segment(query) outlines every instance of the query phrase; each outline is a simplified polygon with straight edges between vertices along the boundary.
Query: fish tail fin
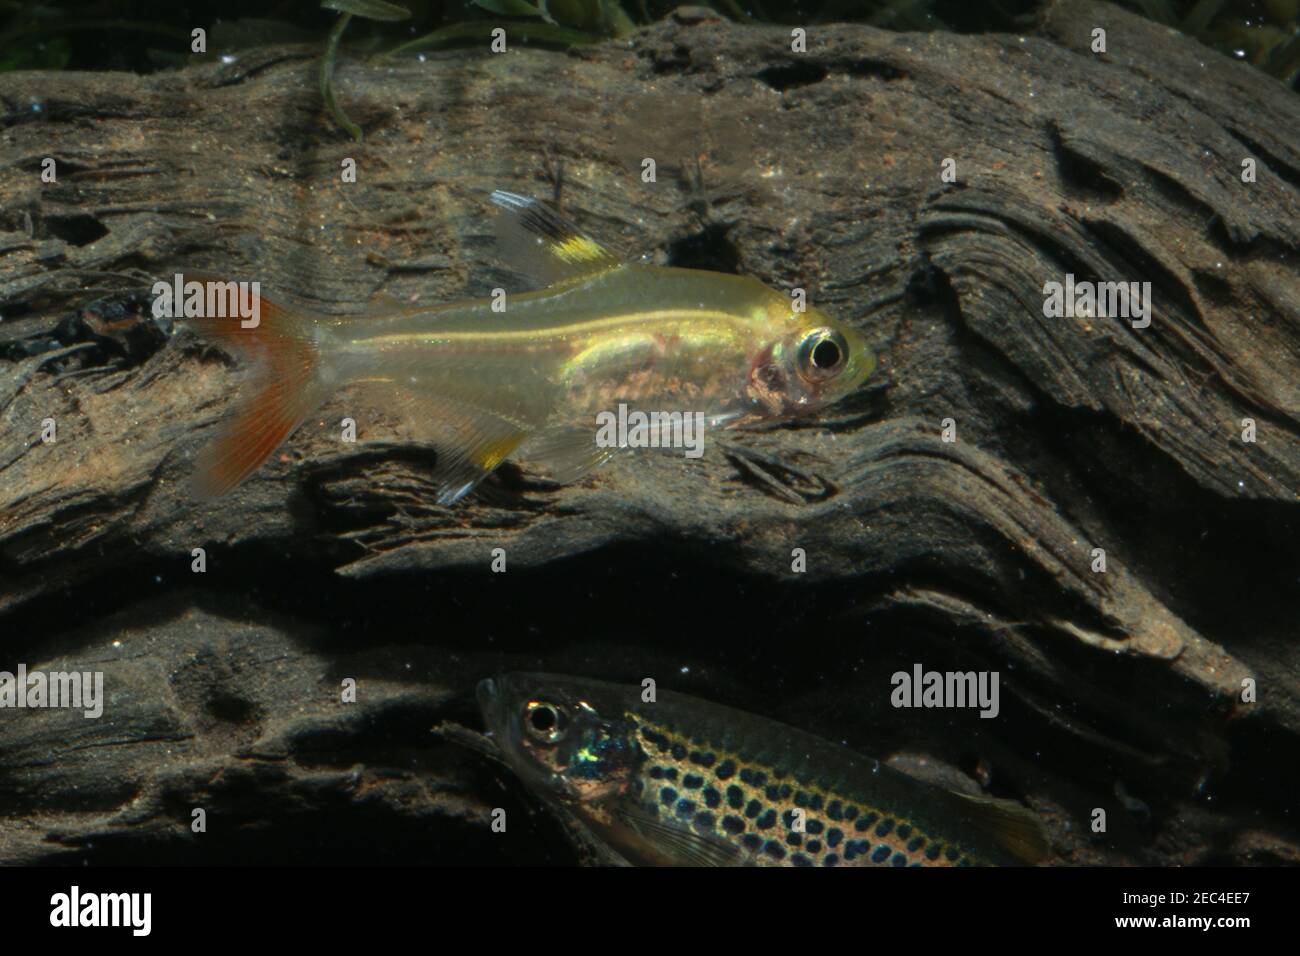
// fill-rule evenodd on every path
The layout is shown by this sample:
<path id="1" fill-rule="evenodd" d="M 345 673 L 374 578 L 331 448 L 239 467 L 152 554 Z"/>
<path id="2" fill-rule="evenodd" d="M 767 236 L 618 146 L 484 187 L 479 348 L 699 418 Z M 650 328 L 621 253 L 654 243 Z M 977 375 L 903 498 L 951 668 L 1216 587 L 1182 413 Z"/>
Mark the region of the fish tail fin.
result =
<path id="1" fill-rule="evenodd" d="M 247 394 L 200 455 L 192 482 L 193 491 L 201 498 L 215 498 L 227 493 L 253 473 L 289 436 L 324 397 L 318 336 L 312 333 L 317 316 L 291 309 L 258 295 L 255 324 L 247 324 L 238 317 L 186 317 L 178 321 L 255 366 Z M 189 272 L 186 279 L 208 282 L 223 281 Z"/>
<path id="2" fill-rule="evenodd" d="M 1004 851 L 1019 862 L 1033 865 L 1045 859 L 1051 852 L 1050 839 L 1042 822 L 1034 812 L 1017 802 L 1005 799 L 972 796 L 950 790 L 951 795 L 959 800 L 969 821 L 988 836 Z"/>

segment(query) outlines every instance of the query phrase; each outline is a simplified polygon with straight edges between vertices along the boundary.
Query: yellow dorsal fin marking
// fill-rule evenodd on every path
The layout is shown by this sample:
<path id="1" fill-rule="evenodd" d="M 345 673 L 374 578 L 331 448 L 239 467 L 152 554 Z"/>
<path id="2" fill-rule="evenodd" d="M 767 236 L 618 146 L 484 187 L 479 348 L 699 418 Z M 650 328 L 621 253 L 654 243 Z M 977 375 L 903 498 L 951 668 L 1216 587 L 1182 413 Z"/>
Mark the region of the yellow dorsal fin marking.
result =
<path id="1" fill-rule="evenodd" d="M 584 236 L 571 236 L 562 240 L 551 243 L 552 254 L 568 262 L 576 264 L 586 262 L 603 262 L 608 255 L 605 250 L 592 240 Z"/>
<path id="2" fill-rule="evenodd" d="M 504 264 L 531 277 L 541 286 L 551 286 L 622 265 L 621 259 L 584 234 L 571 222 L 544 203 L 526 196 L 498 190 L 491 194 L 491 200 L 499 209 L 496 225 L 498 253 Z"/>

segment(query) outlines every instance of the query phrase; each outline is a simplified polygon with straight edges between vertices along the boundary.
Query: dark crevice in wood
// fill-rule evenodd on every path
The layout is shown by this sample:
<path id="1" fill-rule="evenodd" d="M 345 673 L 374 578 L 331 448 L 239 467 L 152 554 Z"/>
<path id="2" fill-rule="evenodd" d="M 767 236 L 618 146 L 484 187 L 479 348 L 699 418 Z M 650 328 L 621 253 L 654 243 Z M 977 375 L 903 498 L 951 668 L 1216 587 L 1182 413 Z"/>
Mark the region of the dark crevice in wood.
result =
<path id="1" fill-rule="evenodd" d="M 821 64 L 799 61 L 795 61 L 766 68 L 756 74 L 757 78 L 772 89 L 782 92 L 791 89 L 820 83 L 828 77 L 829 71 Z"/>
<path id="2" fill-rule="evenodd" d="M 1230 125 L 1225 127 L 1226 132 L 1244 146 L 1263 166 L 1296 189 L 1300 190 L 1300 168 L 1283 159 L 1253 139 L 1239 128 Z"/>
<path id="3" fill-rule="evenodd" d="M 1047 127 L 1056 153 L 1058 171 L 1064 183 L 1080 198 L 1091 197 L 1109 203 L 1118 201 L 1124 194 L 1123 187 L 1105 169 L 1103 165 L 1075 149 L 1066 141 L 1058 124 L 1052 121 Z"/>

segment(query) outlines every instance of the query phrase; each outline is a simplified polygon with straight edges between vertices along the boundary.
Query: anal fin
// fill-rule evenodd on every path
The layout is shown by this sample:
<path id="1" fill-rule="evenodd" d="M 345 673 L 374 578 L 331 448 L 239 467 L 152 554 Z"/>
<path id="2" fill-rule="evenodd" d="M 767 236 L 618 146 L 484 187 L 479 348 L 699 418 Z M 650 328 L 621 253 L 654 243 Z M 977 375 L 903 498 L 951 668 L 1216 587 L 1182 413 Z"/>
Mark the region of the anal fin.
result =
<path id="1" fill-rule="evenodd" d="M 431 478 L 436 487 L 436 502 L 443 505 L 453 504 L 471 491 L 511 455 L 529 433 L 517 423 L 467 403 L 446 397 L 422 393 L 387 379 L 366 379 L 349 385 L 347 390 L 361 405 L 395 421 L 397 437 L 433 447 L 438 456 Z M 366 416 L 358 414 L 357 420 L 362 422 Z"/>
<path id="2" fill-rule="evenodd" d="M 567 484 L 577 480 L 609 460 L 618 449 L 597 445 L 594 427 L 586 429 L 570 426 L 562 426 L 541 431 L 530 437 L 520 448 L 518 457 L 530 467 L 538 469 L 547 478 L 561 484 Z"/>

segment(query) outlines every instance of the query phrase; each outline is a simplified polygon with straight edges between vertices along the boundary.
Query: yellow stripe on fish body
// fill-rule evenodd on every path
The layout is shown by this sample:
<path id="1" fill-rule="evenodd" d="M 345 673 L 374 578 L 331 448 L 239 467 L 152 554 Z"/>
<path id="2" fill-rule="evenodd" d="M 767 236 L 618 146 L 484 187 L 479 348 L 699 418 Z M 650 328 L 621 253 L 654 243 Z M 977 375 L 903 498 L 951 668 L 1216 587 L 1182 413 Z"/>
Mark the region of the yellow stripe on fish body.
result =
<path id="1" fill-rule="evenodd" d="M 625 328 L 621 333 L 611 331 L 601 334 L 582 333 L 573 355 L 561 367 L 561 381 L 568 386 L 582 384 L 595 372 L 610 383 L 651 365 L 660 364 L 666 376 L 674 374 L 674 354 L 684 361 L 676 364 L 690 365 L 691 358 L 741 350 L 746 334 L 734 316 L 710 312 L 678 313 L 629 314 L 619 317 Z M 707 378 L 718 370 L 705 367 L 679 368 L 677 372 L 690 372 L 703 387 Z"/>

